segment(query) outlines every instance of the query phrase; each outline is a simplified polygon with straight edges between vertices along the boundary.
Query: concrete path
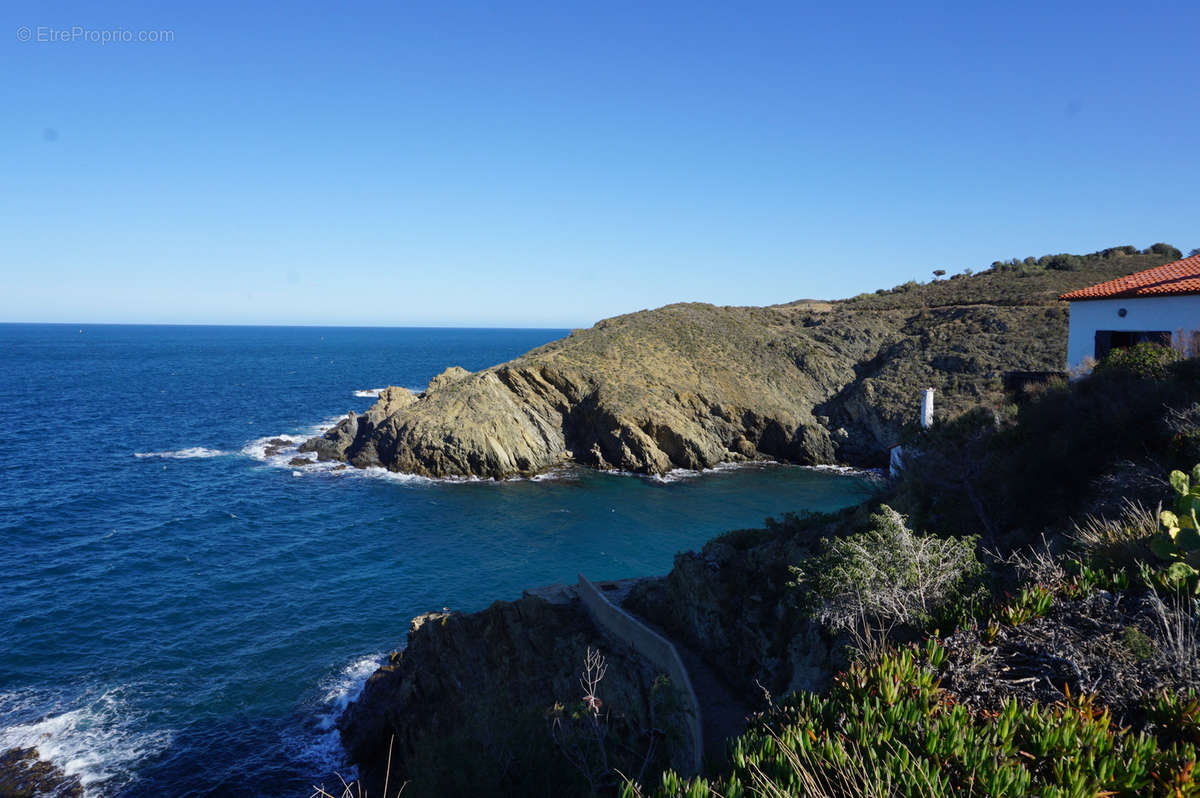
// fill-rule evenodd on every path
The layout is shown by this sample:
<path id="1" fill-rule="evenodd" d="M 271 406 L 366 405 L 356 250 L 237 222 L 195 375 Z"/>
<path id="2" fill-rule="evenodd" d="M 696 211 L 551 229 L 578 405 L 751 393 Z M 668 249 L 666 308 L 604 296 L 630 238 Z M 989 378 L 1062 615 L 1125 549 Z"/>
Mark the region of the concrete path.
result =
<path id="1" fill-rule="evenodd" d="M 727 740 L 740 734 L 744 728 L 745 719 L 755 710 L 731 690 L 717 672 L 708 665 L 695 650 L 675 638 L 665 630 L 622 605 L 633 586 L 642 579 L 626 579 L 594 583 L 606 599 L 671 643 L 675 648 L 690 681 L 700 712 L 703 752 L 706 768 L 724 765 Z M 537 595 L 553 603 L 567 603 L 579 597 L 578 586 L 559 584 L 524 591 L 528 595 Z"/>
<path id="2" fill-rule="evenodd" d="M 705 770 L 725 764 L 726 741 L 740 734 L 744 728 L 746 719 L 754 710 L 750 705 L 741 699 L 728 686 L 722 677 L 704 661 L 697 652 L 659 626 L 634 613 L 626 607 L 626 611 L 671 642 L 675 647 L 692 683 L 692 687 L 701 710 L 702 732 L 704 746 Z"/>
<path id="3" fill-rule="evenodd" d="M 702 713 L 702 728 L 706 769 L 724 764 L 726 760 L 726 741 L 742 733 L 745 725 L 745 720 L 754 710 L 730 690 L 720 675 L 704 662 L 697 653 L 677 640 L 670 638 L 660 629 L 660 633 L 672 640 L 688 673 Z"/>

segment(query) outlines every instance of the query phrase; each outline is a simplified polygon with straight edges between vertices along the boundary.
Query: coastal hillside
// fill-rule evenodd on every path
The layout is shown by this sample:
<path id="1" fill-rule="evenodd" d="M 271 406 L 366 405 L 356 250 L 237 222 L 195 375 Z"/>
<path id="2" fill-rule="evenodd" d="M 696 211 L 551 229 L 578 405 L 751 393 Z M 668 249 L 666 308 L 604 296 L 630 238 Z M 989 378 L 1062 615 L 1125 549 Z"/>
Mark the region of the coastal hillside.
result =
<path id="1" fill-rule="evenodd" d="M 711 467 L 721 463 L 768 459 L 804 464 L 880 465 L 905 422 L 911 420 L 919 390 L 930 386 L 938 390 L 938 415 L 953 416 L 970 407 L 1003 402 L 1003 372 L 1060 370 L 1065 360 L 1067 307 L 1056 299 L 1060 293 L 1171 261 L 1179 252 L 1162 244 L 1143 251 L 1121 246 L 1084 256 L 1055 255 L 996 263 L 979 274 L 961 274 L 923 284 L 914 282 L 837 302 L 802 301 L 767 307 L 720 307 L 703 304 L 678 304 L 608 319 L 500 365 L 473 373 L 451 366 L 418 395 L 393 387 L 362 417 L 352 413 L 329 432 L 301 447 L 323 459 L 430 476 L 502 477 L 542 472 L 564 463 L 644 473 Z"/>
<path id="2" fill-rule="evenodd" d="M 674 643 L 694 678 L 707 672 L 745 709 L 697 774 L 660 770 L 661 758 L 639 767 L 606 759 L 610 750 L 641 757 L 658 728 L 668 737 L 672 724 L 651 710 L 650 671 L 617 640 L 590 625 L 567 589 L 534 592 L 469 616 L 419 618 L 407 648 L 374 676 L 340 721 L 343 740 L 372 795 L 389 776 L 415 795 L 772 796 L 1157 796 L 1199 796 L 1200 697 L 1195 693 L 1200 629 L 1200 546 L 1193 515 L 1200 498 L 1200 360 L 1182 360 L 1176 351 L 1145 344 L 1109 355 L 1086 379 L 1051 384 L 997 415 L 981 410 L 914 434 L 906 470 L 871 501 L 831 514 L 788 515 L 759 529 L 730 530 L 695 552 L 679 553 L 668 576 L 636 580 L 621 605 Z M 587 647 L 595 645 L 613 662 L 611 684 L 571 683 Z M 606 724 L 594 736 L 556 737 L 564 705 L 575 721 Z M 697 688 L 702 724 L 729 712 L 729 701 Z M 476 780 L 456 786 L 449 779 L 465 771 Z"/>

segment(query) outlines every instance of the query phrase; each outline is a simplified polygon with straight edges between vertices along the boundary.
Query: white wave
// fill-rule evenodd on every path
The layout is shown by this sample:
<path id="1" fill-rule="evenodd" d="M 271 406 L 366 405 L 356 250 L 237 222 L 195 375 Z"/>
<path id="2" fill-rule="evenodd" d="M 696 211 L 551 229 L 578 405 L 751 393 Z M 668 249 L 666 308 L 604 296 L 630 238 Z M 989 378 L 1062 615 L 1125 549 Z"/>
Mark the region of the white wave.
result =
<path id="1" fill-rule="evenodd" d="M 886 478 L 887 474 L 885 469 L 873 468 L 857 468 L 849 466 L 822 464 L 823 465 L 801 466 L 805 469 L 828 473 L 833 473 L 850 476 L 855 476 L 870 479 L 877 479 Z"/>
<path id="2" fill-rule="evenodd" d="M 319 475 L 344 478 L 360 478 L 381 480 L 404 484 L 444 484 L 477 483 L 499 484 L 496 479 L 474 476 L 456 476 L 434 477 L 410 473 L 391 471 L 383 467 L 371 466 L 360 468 L 334 461 L 314 462 L 304 467 L 303 471 L 292 471 L 297 476 Z M 287 453 L 267 460 L 272 465 L 287 464 L 294 453 Z M 520 477 L 512 479 L 526 479 Z"/>
<path id="3" fill-rule="evenodd" d="M 305 439 L 323 434 L 348 417 L 344 414 L 329 417 L 306 428 L 299 433 L 300 437 Z"/>
<path id="4" fill-rule="evenodd" d="M 662 474 L 649 474 L 617 469 L 606 470 L 599 473 L 628 477 L 635 477 L 661 483 L 670 483 L 684 481 L 718 473 L 778 467 L 793 468 L 874 479 L 886 476 L 886 472 L 881 469 L 865 469 L 836 465 L 797 466 L 771 460 L 750 460 L 739 462 L 722 462 L 710 468 L 700 469 L 674 468 Z"/>
<path id="5" fill-rule="evenodd" d="M 171 744 L 172 734 L 167 730 L 145 731 L 145 713 L 132 709 L 119 688 L 110 690 L 74 709 L 46 716 L 37 721 L 0 728 L 0 751 L 12 748 L 34 748 L 40 759 L 50 762 L 68 775 L 78 777 L 88 797 L 102 795 L 134 781 L 137 762 L 162 752 Z M 2 697 L 0 704 L 28 709 L 34 701 L 28 696 L 10 694 Z"/>
<path id="6" fill-rule="evenodd" d="M 320 436 L 344 420 L 345 416 L 333 416 L 295 433 L 283 433 L 265 436 L 247 442 L 240 450 L 243 455 L 280 467 L 290 467 L 288 462 L 299 454 L 298 446 L 310 438 Z M 268 448 L 277 448 L 280 450 L 271 456 L 267 454 Z M 284 445 L 280 446 L 278 441 L 283 441 Z"/>
<path id="7" fill-rule="evenodd" d="M 133 457 L 140 458 L 188 459 L 211 458 L 226 455 L 226 451 L 204 447 L 191 447 L 178 450 L 157 452 L 135 452 Z"/>
<path id="8" fill-rule="evenodd" d="M 774 461 L 760 461 L 730 462 L 723 462 L 709 468 L 699 469 L 674 468 L 662 474 L 650 474 L 619 469 L 610 469 L 597 472 L 615 476 L 639 478 L 654 482 L 665 483 L 670 483 L 693 479 L 708 475 L 757 467 L 780 465 Z"/>
<path id="9" fill-rule="evenodd" d="M 336 724 L 348 705 L 360 696 L 367 680 L 384 663 L 384 655 L 377 653 L 358 658 L 322 681 L 318 687 L 321 694 L 314 732 L 300 746 L 300 758 L 314 764 L 316 768 L 327 773 L 341 772 L 348 780 L 355 774 L 346 772 L 344 753 Z"/>
<path id="10" fill-rule="evenodd" d="M 363 398 L 378 398 L 382 392 L 386 390 L 386 386 L 380 388 L 353 390 L 353 396 Z M 424 393 L 427 389 L 427 385 L 423 386 L 403 386 L 407 390 L 414 394 L 419 394 Z"/>
<path id="11" fill-rule="evenodd" d="M 511 477 L 501 481 L 491 477 L 449 475 L 451 476 L 434 477 L 406 472 L 396 472 L 380 466 L 371 466 L 360 468 L 336 462 L 322 462 L 305 469 L 309 473 L 319 473 L 348 478 L 364 478 L 388 481 L 405 484 L 461 484 L 465 483 L 500 484 L 504 482 L 532 479 L 525 477 Z"/>
<path id="12" fill-rule="evenodd" d="M 358 476 L 375 479 L 404 483 L 464 482 L 469 481 L 484 481 L 477 477 L 467 478 L 446 477 L 437 479 L 417 474 L 391 471 L 385 468 L 376 466 L 372 466 L 361 469 L 352 467 L 336 472 L 346 476 Z"/>
<path id="13" fill-rule="evenodd" d="M 582 473 L 593 470 L 580 465 L 572 463 L 564 463 L 553 466 L 546 471 L 529 475 L 518 475 L 506 477 L 501 481 L 508 482 L 549 482 L 578 479 Z"/>
<path id="14" fill-rule="evenodd" d="M 772 460 L 751 460 L 740 462 L 728 462 L 720 463 L 710 468 L 696 470 L 677 468 L 662 474 L 645 475 L 622 471 L 608 472 L 631 476 L 641 476 L 655 482 L 668 483 L 683 481 L 717 473 L 760 468 L 779 467 L 791 467 L 814 471 L 872 479 L 877 479 L 886 474 L 882 469 L 861 469 L 848 466 L 834 465 L 795 466 Z"/>
<path id="15" fill-rule="evenodd" d="M 338 673 L 329 678 L 322 686 L 324 693 L 321 700 L 326 709 L 318 723 L 323 730 L 333 728 L 336 722 L 348 705 L 360 696 L 368 678 L 383 664 L 384 656 L 378 653 L 361 657 L 348 664 Z"/>
<path id="16" fill-rule="evenodd" d="M 305 439 L 298 435 L 284 434 L 267 436 L 250 441 L 242 447 L 241 453 L 256 460 L 266 461 L 272 460 L 272 456 L 268 456 L 267 449 L 272 447 L 272 441 L 284 440 L 288 443 L 287 449 L 295 449 Z"/>
<path id="17" fill-rule="evenodd" d="M 533 482 L 555 481 L 574 478 L 578 473 L 578 468 L 571 466 L 565 466 L 552 469 L 545 472 L 526 477 L 515 477 L 509 478 L 513 481 L 521 481 L 525 480 Z"/>
<path id="18" fill-rule="evenodd" d="M 755 465 L 764 465 L 763 461 L 754 461 L 752 462 L 735 463 L 727 462 L 718 464 L 710 468 L 700 469 L 690 469 L 678 468 L 672 469 L 662 474 L 656 474 L 646 475 L 650 480 L 663 483 L 670 483 L 688 480 L 711 474 L 738 470 Z"/>

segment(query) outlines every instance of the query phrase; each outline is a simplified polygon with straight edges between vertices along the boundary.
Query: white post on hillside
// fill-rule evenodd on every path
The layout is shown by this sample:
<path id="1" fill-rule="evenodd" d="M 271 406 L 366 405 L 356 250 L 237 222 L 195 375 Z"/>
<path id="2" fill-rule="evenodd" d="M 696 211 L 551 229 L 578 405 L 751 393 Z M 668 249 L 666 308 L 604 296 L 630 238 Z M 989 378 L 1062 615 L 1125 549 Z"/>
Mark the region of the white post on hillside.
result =
<path id="1" fill-rule="evenodd" d="M 934 388 L 927 388 L 924 392 L 921 413 L 921 424 L 922 428 L 927 429 L 931 427 L 933 422 L 934 392 Z"/>

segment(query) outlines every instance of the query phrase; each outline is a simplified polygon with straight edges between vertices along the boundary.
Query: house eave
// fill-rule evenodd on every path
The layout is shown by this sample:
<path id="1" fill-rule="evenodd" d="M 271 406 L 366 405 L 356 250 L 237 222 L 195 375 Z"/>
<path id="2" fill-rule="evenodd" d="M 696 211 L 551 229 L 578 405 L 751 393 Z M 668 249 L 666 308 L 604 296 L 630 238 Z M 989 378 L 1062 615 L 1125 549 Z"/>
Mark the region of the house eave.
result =
<path id="1" fill-rule="evenodd" d="M 1200 296 L 1200 291 L 1173 291 L 1169 292 L 1144 293 L 1130 292 L 1100 296 L 1087 296 L 1073 297 L 1069 295 L 1060 295 L 1057 300 L 1069 302 L 1086 302 L 1110 300 L 1149 299 L 1184 296 Z"/>

